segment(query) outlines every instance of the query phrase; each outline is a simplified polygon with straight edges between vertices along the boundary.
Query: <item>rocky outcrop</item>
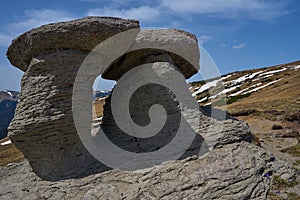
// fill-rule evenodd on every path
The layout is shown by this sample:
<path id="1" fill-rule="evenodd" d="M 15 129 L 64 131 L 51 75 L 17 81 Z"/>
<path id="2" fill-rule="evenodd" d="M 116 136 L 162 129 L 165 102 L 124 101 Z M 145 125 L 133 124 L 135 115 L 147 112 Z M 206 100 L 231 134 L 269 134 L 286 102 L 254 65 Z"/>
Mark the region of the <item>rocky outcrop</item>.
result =
<path id="1" fill-rule="evenodd" d="M 29 161 L 35 172 L 42 177 L 51 180 L 81 176 L 99 171 L 108 169 L 92 157 L 82 144 L 77 134 L 72 115 L 72 90 L 74 81 L 79 67 L 89 52 L 100 42 L 111 36 L 126 30 L 139 27 L 139 23 L 135 21 L 112 18 L 89 17 L 82 19 L 54 24 L 46 25 L 23 34 L 13 41 L 7 52 L 8 57 L 12 64 L 25 71 L 21 85 L 21 94 L 20 101 L 17 107 L 15 115 L 9 129 L 9 136 L 16 146 L 24 155 Z"/>
<path id="2" fill-rule="evenodd" d="M 51 54 L 58 51 L 71 50 L 76 50 L 85 53 L 89 53 L 93 48 L 104 40 L 120 32 L 139 27 L 139 22 L 135 20 L 124 20 L 119 18 L 107 17 L 86 17 L 81 19 L 64 22 L 45 25 L 27 32 L 13 40 L 12 44 L 7 51 L 7 55 L 11 63 L 25 72 L 30 65 L 32 59 L 39 55 Z"/>
<path id="3" fill-rule="evenodd" d="M 16 112 L 15 117 L 10 126 L 9 136 L 17 148 L 21 150 L 30 163 L 36 173 L 44 179 L 55 180 L 81 176 L 109 169 L 93 158 L 81 143 L 74 124 L 72 112 L 72 99 L 73 85 L 80 66 L 88 54 L 97 45 L 106 39 L 112 36 L 127 30 L 139 27 L 138 21 L 114 18 L 88 17 L 82 19 L 42 26 L 25 33 L 13 41 L 7 52 L 7 56 L 12 64 L 25 71 L 22 81 L 21 97 Z M 152 49 L 141 49 L 116 60 L 105 73 L 107 77 L 117 79 L 135 65 L 151 62 L 168 61 L 178 67 L 187 78 L 198 71 L 199 65 L 199 54 L 197 41 L 194 35 L 178 30 L 150 30 L 148 31 L 140 31 L 134 42 L 137 49 L 146 43 L 152 46 L 163 46 L 167 48 L 170 43 L 174 44 L 175 50 L 185 48 L 191 61 L 187 61 L 178 55 L 164 51 Z"/>
<path id="4" fill-rule="evenodd" d="M 276 176 L 286 181 L 292 180 L 295 175 L 293 171 L 286 165 L 275 160 L 274 157 L 255 145 L 245 142 L 226 145 L 221 148 L 216 148 L 201 158 L 194 157 L 178 161 L 170 161 L 151 168 L 130 172 L 114 170 L 77 179 L 64 180 L 55 182 L 43 181 L 33 173 L 27 162 L 18 164 L 11 164 L 0 169 L 0 199 L 22 199 L 26 200 L 43 199 L 136 199 L 229 199 L 266 199 L 269 191 L 272 178 Z"/>
<path id="5" fill-rule="evenodd" d="M 110 66 L 103 74 L 102 77 L 106 79 L 115 80 L 119 80 L 122 75 L 134 67 L 137 66 L 148 63 L 163 62 L 168 62 L 173 64 L 177 66 L 185 77 L 185 78 L 189 78 L 193 75 L 198 72 L 199 68 L 199 52 L 198 47 L 197 40 L 196 36 L 190 33 L 183 31 L 175 29 L 161 29 L 159 30 L 141 30 L 137 36 L 134 44 L 137 49 L 129 52 L 121 56 L 113 63 Z M 166 46 L 171 46 L 170 43 L 177 46 L 172 46 L 168 51 L 161 49 L 157 49 Z M 156 49 L 152 48 L 145 48 L 145 43 L 148 47 L 150 44 L 157 47 Z M 179 52 L 184 55 L 175 54 Z M 185 58 L 188 58 L 188 62 Z"/>
<path id="6" fill-rule="evenodd" d="M 157 152 L 171 144 L 173 151 L 167 151 L 166 155 L 179 154 L 178 160 L 172 159 L 158 160 L 157 164 L 126 171 L 112 169 L 93 157 L 83 144 L 78 129 L 84 127 L 84 133 L 90 134 L 92 129 L 93 137 L 97 138 L 98 132 L 90 126 L 76 126 L 77 119 L 72 112 L 73 104 L 85 108 L 85 102 L 72 101 L 77 76 L 81 68 L 82 63 L 86 63 L 89 54 L 97 45 L 110 37 L 127 30 L 138 28 L 138 21 L 113 18 L 88 17 L 82 19 L 47 25 L 32 30 L 15 39 L 9 48 L 7 54 L 12 64 L 25 71 L 22 81 L 21 97 L 13 120 L 9 128 L 9 136 L 17 148 L 22 151 L 28 161 L 18 164 L 10 164 L 0 169 L 0 199 L 7 199 L 213 199 L 265 199 L 270 188 L 270 174 L 277 174 L 287 180 L 293 179 L 293 171 L 281 163 L 273 165 L 274 158 L 265 151 L 251 143 L 251 134 L 248 125 L 227 115 L 226 112 L 209 108 L 199 108 L 189 92 L 185 80 L 199 70 L 199 57 L 198 44 L 194 35 L 178 30 L 140 30 L 131 45 L 134 49 L 117 58 L 104 72 L 103 77 L 118 81 L 111 96 L 105 105 L 102 128 L 108 138 L 122 150 L 142 156 L 149 152 Z M 123 127 L 119 127 L 116 119 L 124 118 L 120 125 L 129 124 L 129 131 L 136 124 L 140 127 L 152 130 L 162 125 L 157 134 L 150 137 L 137 137 L 148 131 L 130 131 L 125 136 Z M 92 84 L 97 74 L 90 73 L 94 76 L 86 76 L 83 82 L 88 82 L 85 94 L 91 94 L 86 101 L 92 99 Z M 181 150 L 177 144 L 170 142 L 174 138 L 181 143 L 187 138 L 192 138 L 186 149 Z M 123 157 L 119 155 L 117 162 L 128 165 L 137 161 L 129 158 L 123 162 Z M 151 77 L 148 84 L 140 85 L 145 79 Z M 160 158 L 149 156 L 147 162 Z M 131 97 L 125 99 L 126 92 L 130 93 Z M 128 108 L 129 112 L 123 116 L 124 110 Z M 106 157 L 111 160 L 114 155 L 110 154 Z M 113 98 L 117 92 L 121 98 Z M 84 111 L 76 114 L 85 116 Z M 94 62 L 87 62 L 89 68 Z M 136 82 L 127 77 L 135 77 Z M 177 54 L 173 52 L 185 49 Z M 180 130 L 182 135 L 177 139 Z M 162 115 L 154 115 L 156 111 Z M 142 48 L 146 44 L 149 48 Z"/>

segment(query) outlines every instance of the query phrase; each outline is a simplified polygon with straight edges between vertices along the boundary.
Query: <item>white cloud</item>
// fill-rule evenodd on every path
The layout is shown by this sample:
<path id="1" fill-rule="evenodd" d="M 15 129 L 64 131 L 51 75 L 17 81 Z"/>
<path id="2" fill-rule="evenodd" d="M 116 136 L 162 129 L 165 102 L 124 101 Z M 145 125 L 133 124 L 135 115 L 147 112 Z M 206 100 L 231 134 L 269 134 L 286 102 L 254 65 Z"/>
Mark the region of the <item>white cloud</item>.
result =
<path id="1" fill-rule="evenodd" d="M 203 45 L 205 43 L 206 43 L 212 39 L 212 36 L 203 35 L 198 38 L 200 44 Z"/>
<path id="2" fill-rule="evenodd" d="M 119 9 L 108 7 L 102 8 L 98 8 L 88 11 L 87 15 L 92 16 L 96 15 L 99 16 L 113 16 L 128 19 L 137 19 L 143 21 L 157 21 L 160 15 L 160 10 L 157 8 L 152 7 L 148 6 L 140 6 L 140 7 L 125 9 Z"/>
<path id="3" fill-rule="evenodd" d="M 219 45 L 221 46 L 219 47 L 223 48 L 227 47 L 227 44 L 225 43 L 223 43 Z"/>
<path id="4" fill-rule="evenodd" d="M 48 9 L 44 9 L 42 10 L 27 10 L 26 9 L 24 18 L 18 22 L 12 23 L 7 25 L 6 28 L 7 28 L 9 32 L 15 32 L 20 33 L 31 29 L 45 24 L 57 22 L 62 21 L 66 21 L 74 18 L 69 15 L 69 14 L 63 11 L 60 11 Z"/>
<path id="5" fill-rule="evenodd" d="M 226 18 L 233 18 L 239 16 L 244 16 L 245 18 L 266 21 L 272 20 L 283 15 L 287 14 L 287 12 L 283 10 L 286 6 L 283 1 L 278 2 L 275 1 L 257 0 L 208 0 L 160 0 L 162 4 L 173 11 L 173 12 L 189 14 L 207 14 L 213 17 Z"/>
<path id="6" fill-rule="evenodd" d="M 8 47 L 13 39 L 24 32 L 45 24 L 61 21 L 66 21 L 74 18 L 72 16 L 67 13 L 63 11 L 60 11 L 48 9 L 44 9 L 40 10 L 25 10 L 24 15 L 19 21 L 8 24 L 1 24 L 2 28 L 0 34 L 0 46 L 3 47 Z"/>
<path id="7" fill-rule="evenodd" d="M 113 3 L 122 5 L 123 4 L 127 4 L 132 2 L 136 0 L 111 0 L 108 2 L 113 2 Z M 103 0 L 78 0 L 84 2 L 99 3 L 103 3 Z"/>
<path id="8" fill-rule="evenodd" d="M 243 43 L 238 45 L 233 45 L 232 48 L 236 49 L 240 49 L 245 47 L 246 45 Z"/>

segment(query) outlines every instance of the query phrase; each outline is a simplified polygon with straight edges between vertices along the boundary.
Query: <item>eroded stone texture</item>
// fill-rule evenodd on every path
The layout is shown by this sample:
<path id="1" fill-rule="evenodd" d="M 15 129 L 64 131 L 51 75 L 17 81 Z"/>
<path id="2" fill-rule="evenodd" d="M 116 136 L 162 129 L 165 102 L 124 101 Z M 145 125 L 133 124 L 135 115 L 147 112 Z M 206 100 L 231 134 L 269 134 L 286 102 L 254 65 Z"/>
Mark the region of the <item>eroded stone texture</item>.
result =
<path id="1" fill-rule="evenodd" d="M 183 136 L 195 135 L 193 142 L 182 151 L 181 159 L 195 155 L 202 155 L 211 149 L 219 146 L 242 141 L 246 141 L 251 142 L 251 135 L 249 127 L 243 122 L 228 116 L 226 112 L 219 110 L 212 110 L 208 108 L 201 108 L 199 113 L 199 109 L 196 105 L 194 110 L 183 108 L 186 106 L 172 90 L 164 85 L 153 84 L 156 76 L 160 81 L 165 78 L 170 79 L 168 75 L 181 70 L 167 62 L 157 62 L 152 65 L 145 65 L 135 68 L 134 74 L 138 77 L 144 74 L 151 74 L 152 82 L 139 87 L 130 96 L 129 102 L 121 95 L 114 96 L 114 92 L 121 93 L 127 95 L 131 92 L 130 85 L 135 82 L 140 82 L 139 78 L 133 79 L 124 75 L 127 80 L 122 79 L 116 83 L 116 85 L 112 92 L 114 98 L 123 99 L 116 105 L 112 105 L 112 97 L 107 98 L 104 108 L 104 115 L 102 121 L 102 129 L 109 140 L 124 150 L 136 153 L 143 153 L 156 151 L 164 147 L 170 143 L 178 133 L 180 126 L 189 126 Z M 122 113 L 123 109 L 128 103 L 129 109 L 130 117 L 134 123 L 143 126 L 153 125 L 153 129 L 156 128 L 155 123 L 155 119 L 150 119 L 149 112 L 151 106 L 158 104 L 164 107 L 167 116 L 163 127 L 157 131 L 156 135 L 145 138 L 132 136 L 125 132 L 123 127 L 119 127 L 113 114 L 112 109 L 116 109 L 120 116 L 126 116 L 127 113 Z M 176 90 L 186 90 L 189 96 L 188 88 L 183 77 L 181 80 L 179 77 L 175 80 L 169 81 L 175 86 Z M 194 124 L 191 119 L 198 119 L 198 123 Z M 123 125 L 130 120 L 126 118 L 125 122 L 118 122 Z M 182 120 L 189 120 L 189 124 L 182 123 Z M 133 127 L 131 132 L 138 132 Z M 151 160 L 159 159 L 152 156 Z M 211 117 L 213 111 L 215 116 Z M 176 151 L 179 151 L 179 147 L 177 147 Z M 128 122 L 128 128 L 131 122 Z M 195 100 L 191 97 L 191 101 Z M 129 163 L 133 161 L 128 160 Z M 145 77 L 141 77 L 143 80 Z"/>
<path id="2" fill-rule="evenodd" d="M 78 50 L 82 52 L 88 53 L 101 42 L 110 37 L 118 33 L 134 28 L 139 28 L 139 22 L 135 20 L 128 20 L 110 17 L 85 17 L 85 18 L 64 22 L 49 24 L 31 30 L 21 35 L 12 41 L 12 43 L 7 52 L 7 56 L 12 64 L 24 71 L 27 70 L 32 59 L 37 55 L 51 53 L 61 50 Z"/>
<path id="3" fill-rule="evenodd" d="M 21 150 L 36 173 L 44 179 L 53 180 L 84 176 L 91 173 L 99 172 L 109 169 L 97 161 L 89 154 L 82 144 L 78 136 L 74 125 L 72 113 L 72 96 L 73 84 L 79 68 L 84 59 L 94 47 L 109 37 L 127 30 L 140 27 L 138 21 L 104 17 L 88 17 L 86 18 L 41 26 L 23 34 L 13 41 L 7 52 L 8 57 L 12 64 L 26 72 L 22 80 L 22 88 L 20 102 L 17 107 L 15 117 L 9 128 L 9 136 L 17 148 Z M 176 64 L 184 75 L 188 77 L 197 72 L 199 65 L 199 53 L 197 41 L 194 35 L 183 31 L 166 29 L 155 31 L 149 30 L 141 31 L 135 41 L 137 47 L 143 47 L 144 43 L 167 46 L 171 43 L 178 47 L 191 52 L 188 56 L 192 57 L 192 64 L 196 65 L 196 69 L 180 56 L 154 50 L 149 51 L 145 49 L 121 59 L 124 63 L 117 63 L 110 67 L 106 74 L 116 79 L 127 71 L 141 63 L 156 62 L 169 57 L 171 62 Z"/>
<path id="4" fill-rule="evenodd" d="M 199 62 L 200 54 L 199 50 L 198 43 L 196 36 L 190 33 L 181 30 L 173 29 L 161 29 L 157 30 L 141 30 L 137 36 L 135 41 L 134 46 L 138 47 L 138 50 L 131 51 L 117 59 L 104 73 L 102 77 L 106 79 L 119 80 L 122 75 L 134 67 L 140 65 L 148 63 L 163 62 L 168 62 L 177 66 L 185 77 L 185 78 L 189 78 L 193 75 L 198 72 L 199 68 Z M 167 48 L 168 52 L 159 48 L 163 48 L 161 47 Z M 145 48 L 149 46 L 153 46 L 157 48 Z"/>
<path id="5" fill-rule="evenodd" d="M 89 200 L 98 199 L 176 199 L 226 199 L 230 200 L 235 199 L 258 199 L 262 200 L 267 199 L 267 194 L 270 189 L 271 181 L 274 176 L 278 176 L 287 181 L 293 180 L 295 176 L 295 172 L 283 163 L 279 161 L 274 160 L 272 156 L 262 149 L 253 144 L 246 142 L 229 144 L 221 148 L 214 149 L 203 157 L 198 159 L 194 157 L 179 161 L 170 161 L 158 166 L 146 169 L 129 172 L 114 170 L 88 176 L 83 178 L 66 180 L 51 182 L 42 180 L 33 173 L 27 162 L 16 164 L 11 164 L 4 167 L 0 168 L 0 199 L 64 199 L 85 199 Z M 264 174 L 271 174 L 269 177 Z"/>
<path id="6" fill-rule="evenodd" d="M 78 51 L 70 50 L 65 50 L 46 55 L 38 56 L 32 60 L 31 64 L 22 79 L 22 85 L 21 98 L 16 111 L 15 117 L 11 123 L 9 136 L 12 140 L 17 148 L 21 150 L 32 166 L 34 171 L 44 178 L 51 180 L 77 176 L 81 174 L 92 173 L 88 169 L 100 171 L 106 169 L 99 164 L 85 149 L 77 135 L 72 116 L 72 105 L 71 101 L 72 91 L 72 85 L 77 72 L 78 64 L 84 59 L 85 55 Z"/>
<path id="7" fill-rule="evenodd" d="M 10 62 L 26 72 L 22 80 L 22 87 L 21 98 L 17 108 L 15 117 L 9 128 L 9 136 L 18 148 L 23 152 L 29 163 L 13 164 L 0 168 L 0 199 L 147 199 L 265 199 L 270 188 L 270 178 L 263 175 L 268 172 L 292 179 L 295 173 L 279 161 L 275 166 L 270 155 L 260 148 L 250 143 L 251 137 L 249 127 L 244 123 L 227 115 L 220 111 L 213 117 L 210 116 L 212 109 L 200 108 L 200 123 L 196 131 L 202 137 L 196 139 L 182 156 L 180 161 L 169 161 L 151 168 L 132 171 L 107 170 L 108 168 L 94 159 L 83 146 L 77 135 L 72 116 L 72 92 L 74 80 L 80 65 L 91 49 L 106 38 L 125 30 L 138 27 L 138 22 L 112 18 L 99 18 L 95 17 L 55 24 L 47 25 L 24 34 L 15 40 L 7 52 Z M 135 65 L 151 62 L 168 62 L 175 65 L 186 78 L 195 73 L 186 61 L 179 57 L 165 52 L 154 52 L 146 50 L 142 52 L 133 52 L 126 55 L 114 63 L 106 72 L 107 77 L 117 80 Z M 110 100 L 107 101 L 104 121 L 107 131 L 112 131 L 116 128 L 112 121 Z M 200 158 L 188 156 L 198 155 L 203 141 L 203 137 L 208 139 L 209 146 L 212 150 Z M 195 46 L 196 40 L 193 36 L 181 31 L 175 31 L 172 40 L 176 42 L 176 37 L 181 38 L 184 34 L 187 38 L 177 41 L 189 41 Z M 139 149 L 134 152 L 148 151 L 159 147 L 159 143 L 145 145 L 145 149 Z M 149 42 L 154 42 L 153 38 L 160 39 L 159 34 L 153 34 L 147 31 L 142 34 L 150 36 Z M 141 102 L 157 89 L 155 87 L 139 97 Z M 140 106 L 133 113 L 140 119 L 139 111 L 144 108 Z M 177 106 L 175 99 L 170 98 L 168 104 Z M 133 141 L 133 148 L 138 145 L 138 141 Z M 167 34 L 160 38 L 168 39 Z M 172 108 L 170 113 L 177 110 Z"/>
<path id="8" fill-rule="evenodd" d="M 8 57 L 12 64 L 26 71 L 22 79 L 21 98 L 16 110 L 15 117 L 12 122 L 9 129 L 9 136 L 12 140 L 17 148 L 21 150 L 30 163 L 36 173 L 43 178 L 51 180 L 81 176 L 103 170 L 108 169 L 93 158 L 87 151 L 82 144 L 77 134 L 74 124 L 72 114 L 72 94 L 73 84 L 79 67 L 86 56 L 98 43 L 113 35 L 129 29 L 139 27 L 139 22 L 114 18 L 89 17 L 78 20 L 54 24 L 46 25 L 28 32 L 14 40 L 7 53 Z"/>

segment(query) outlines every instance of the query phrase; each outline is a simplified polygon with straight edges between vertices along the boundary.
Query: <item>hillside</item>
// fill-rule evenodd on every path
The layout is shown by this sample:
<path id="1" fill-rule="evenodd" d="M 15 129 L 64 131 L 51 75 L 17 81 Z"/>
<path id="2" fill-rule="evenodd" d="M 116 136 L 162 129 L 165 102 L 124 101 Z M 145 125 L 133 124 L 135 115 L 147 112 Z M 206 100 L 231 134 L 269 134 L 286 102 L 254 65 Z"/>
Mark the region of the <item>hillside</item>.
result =
<path id="1" fill-rule="evenodd" d="M 300 148 L 299 144 L 300 118 L 300 61 L 270 67 L 230 73 L 218 78 L 210 80 L 191 83 L 190 89 L 193 95 L 198 101 L 199 105 L 204 106 L 211 106 L 227 110 L 233 116 L 245 121 L 250 125 L 251 131 L 255 138 L 257 143 L 275 154 L 279 158 L 288 162 L 296 168 L 300 169 Z"/>
<path id="2" fill-rule="evenodd" d="M 193 95 L 198 101 L 200 105 L 208 105 L 212 104 L 218 106 L 223 104 L 220 97 L 224 97 L 226 93 L 226 101 L 228 109 L 234 111 L 233 108 L 240 110 L 245 103 L 250 104 L 254 107 L 258 104 L 265 102 L 278 102 L 275 104 L 264 105 L 266 109 L 271 109 L 271 106 L 276 106 L 276 109 L 283 111 L 287 109 L 290 111 L 300 107 L 296 100 L 299 99 L 299 91 L 296 90 L 300 87 L 299 77 L 300 79 L 300 61 L 291 63 L 265 68 L 230 73 L 222 76 L 222 77 L 210 80 L 191 83 L 190 89 Z M 285 101 L 289 99 L 289 104 Z M 286 102 L 283 104 L 279 102 Z M 263 94 L 263 98 L 261 98 Z"/>

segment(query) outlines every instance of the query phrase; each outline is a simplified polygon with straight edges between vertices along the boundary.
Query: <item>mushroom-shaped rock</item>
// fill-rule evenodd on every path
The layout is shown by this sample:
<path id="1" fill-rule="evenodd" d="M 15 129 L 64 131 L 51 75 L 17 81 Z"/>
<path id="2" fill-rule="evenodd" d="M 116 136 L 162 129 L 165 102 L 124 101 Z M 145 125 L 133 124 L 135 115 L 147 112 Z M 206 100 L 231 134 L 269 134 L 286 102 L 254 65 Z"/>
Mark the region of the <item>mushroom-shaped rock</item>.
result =
<path id="1" fill-rule="evenodd" d="M 179 68 L 185 78 L 189 78 L 193 75 L 198 72 L 199 68 L 199 62 L 200 54 L 199 50 L 198 43 L 196 36 L 190 33 L 181 30 L 173 29 L 159 29 L 157 30 L 141 30 L 138 34 L 132 46 L 132 50 L 118 58 L 114 63 L 109 66 L 102 76 L 104 78 L 114 80 L 119 80 L 122 75 L 134 67 L 140 65 L 148 63 L 163 62 L 168 62 L 173 64 Z"/>
<path id="2" fill-rule="evenodd" d="M 43 178 L 53 180 L 80 176 L 94 172 L 106 170 L 106 166 L 94 159 L 82 144 L 76 130 L 72 112 L 72 97 L 73 85 L 80 67 L 87 55 L 99 44 L 105 40 L 119 33 L 139 27 L 139 22 L 134 20 L 126 20 L 118 18 L 102 17 L 88 17 L 80 19 L 45 25 L 27 32 L 23 34 L 14 40 L 7 51 L 7 55 L 11 63 L 25 72 L 22 81 L 21 99 L 16 110 L 15 116 L 9 128 L 9 136 L 17 148 L 21 150 L 30 163 L 36 173 Z M 185 77 L 189 77 L 197 72 L 199 68 L 199 53 L 197 40 L 195 36 L 187 32 L 171 29 L 140 31 L 132 45 L 133 49 L 113 62 L 102 76 L 105 78 L 117 80 L 125 73 L 134 67 L 145 63 L 168 62 L 177 66 Z"/>
<path id="3" fill-rule="evenodd" d="M 138 21 L 104 17 L 88 17 L 82 19 L 46 25 L 40 27 L 25 33 L 14 40 L 8 50 L 7 55 L 11 63 L 25 72 L 21 85 L 21 95 L 14 118 L 9 127 L 9 136 L 17 148 L 22 151 L 37 175 L 45 179 L 54 180 L 80 177 L 105 170 L 109 168 L 94 158 L 85 147 L 80 139 L 81 135 L 77 125 L 78 116 L 90 109 L 92 95 L 86 95 L 86 100 L 82 94 L 92 94 L 92 83 L 98 74 L 92 74 L 91 70 L 81 70 L 83 66 L 90 68 L 94 62 L 86 62 L 90 65 L 83 65 L 89 58 L 90 54 L 98 56 L 97 52 L 98 44 L 120 33 L 140 27 Z M 151 116 L 155 110 L 149 111 L 153 105 L 159 104 L 164 105 L 166 118 L 169 123 L 162 123 L 164 118 L 157 118 L 153 120 L 164 127 L 157 137 L 137 139 L 137 135 L 122 137 L 122 132 L 118 130 L 114 109 L 117 107 L 117 115 L 123 117 L 120 111 L 128 106 L 122 102 L 114 104 L 113 98 L 109 98 L 104 109 L 103 128 L 107 134 L 112 136 L 115 143 L 128 152 L 135 153 L 145 153 L 161 149 L 166 144 L 170 144 L 177 151 L 177 147 L 166 137 L 177 138 L 177 141 L 182 141 L 174 131 L 180 130 L 176 122 L 187 124 L 186 118 L 192 119 L 193 123 L 192 128 L 185 126 L 180 137 L 184 140 L 186 135 L 192 139 L 182 154 L 183 157 L 191 156 L 191 152 L 198 154 L 201 148 L 202 155 L 206 149 L 243 140 L 250 140 L 249 127 L 238 121 L 227 121 L 223 123 L 209 117 L 203 112 L 199 112 L 198 105 L 189 92 L 184 78 L 190 77 L 199 70 L 199 51 L 196 36 L 183 31 L 171 29 L 163 30 L 141 30 L 129 46 L 129 51 L 119 57 L 114 57 L 102 77 L 118 81 L 114 90 L 119 88 L 122 95 L 128 91 L 130 85 L 139 85 L 127 79 L 122 84 L 122 78 L 133 72 L 140 81 L 144 76 L 142 68 L 146 70 L 148 76 L 154 72 L 158 84 L 146 85 L 137 89 L 138 93 L 132 93 L 135 98 L 129 99 L 129 108 L 132 115 L 126 115 L 125 123 L 131 117 L 142 129 L 145 125 L 152 130 L 155 126 L 148 126 Z M 81 87 L 77 90 L 77 75 L 82 71 L 93 77 L 83 76 L 80 83 L 87 84 L 88 87 Z M 86 102 L 78 104 L 82 112 L 72 112 L 73 107 L 82 96 Z M 91 123 L 84 126 L 83 133 L 91 134 Z M 184 106 L 176 94 L 184 94 L 187 98 Z M 154 63 L 151 67 L 137 66 L 148 63 Z M 192 132 L 200 133 L 201 137 L 194 134 L 193 138 L 188 135 Z M 102 51 L 113 50 L 108 44 Z M 78 99 L 74 98 L 78 91 L 82 91 Z M 211 123 L 217 128 L 208 129 Z M 168 83 L 168 87 L 162 88 L 163 83 Z M 203 150 L 201 145 L 205 139 L 205 146 Z M 130 131 L 133 124 L 130 122 L 128 127 Z M 167 151 L 168 155 L 172 155 L 173 151 Z M 127 159 L 126 165 L 133 160 Z M 126 87 L 118 87 L 124 83 Z M 157 107 L 159 112 L 164 110 Z M 172 92 L 169 88 L 176 88 Z M 159 82 L 158 77 L 164 81 Z M 124 98 L 116 98 L 122 101 Z M 110 159 L 110 155 L 104 155 Z M 173 73 L 177 74 L 175 79 Z M 149 112 L 149 116 L 144 116 Z M 194 108 L 190 109 L 191 104 Z M 110 133 L 115 130 L 114 134 Z M 151 81 L 155 80 L 151 77 Z"/>
<path id="4" fill-rule="evenodd" d="M 72 115 L 72 94 L 73 84 L 79 68 L 81 64 L 89 52 L 97 45 L 109 37 L 124 31 L 139 27 L 139 21 L 127 20 L 116 18 L 88 17 L 82 19 L 65 22 L 46 25 L 34 29 L 21 35 L 13 41 L 7 52 L 7 55 L 11 63 L 25 72 L 21 85 L 21 97 L 16 110 L 15 116 L 9 128 L 9 136 L 12 140 L 17 148 L 22 152 L 29 161 L 34 171 L 41 177 L 50 180 L 55 180 L 81 176 L 92 173 L 105 170 L 107 167 L 103 165 L 90 155 L 81 142 L 77 134 Z"/>
<path id="5" fill-rule="evenodd" d="M 139 28 L 139 22 L 135 20 L 128 20 L 110 17 L 85 17 L 85 18 L 64 22 L 50 24 L 39 27 L 25 33 L 14 39 L 10 47 L 8 48 L 7 55 L 12 65 L 13 65 L 24 71 L 28 70 L 31 60 L 36 56 L 44 54 L 48 54 L 62 50 L 75 50 L 88 53 L 97 45 L 106 39 L 118 33 L 134 28 Z"/>

